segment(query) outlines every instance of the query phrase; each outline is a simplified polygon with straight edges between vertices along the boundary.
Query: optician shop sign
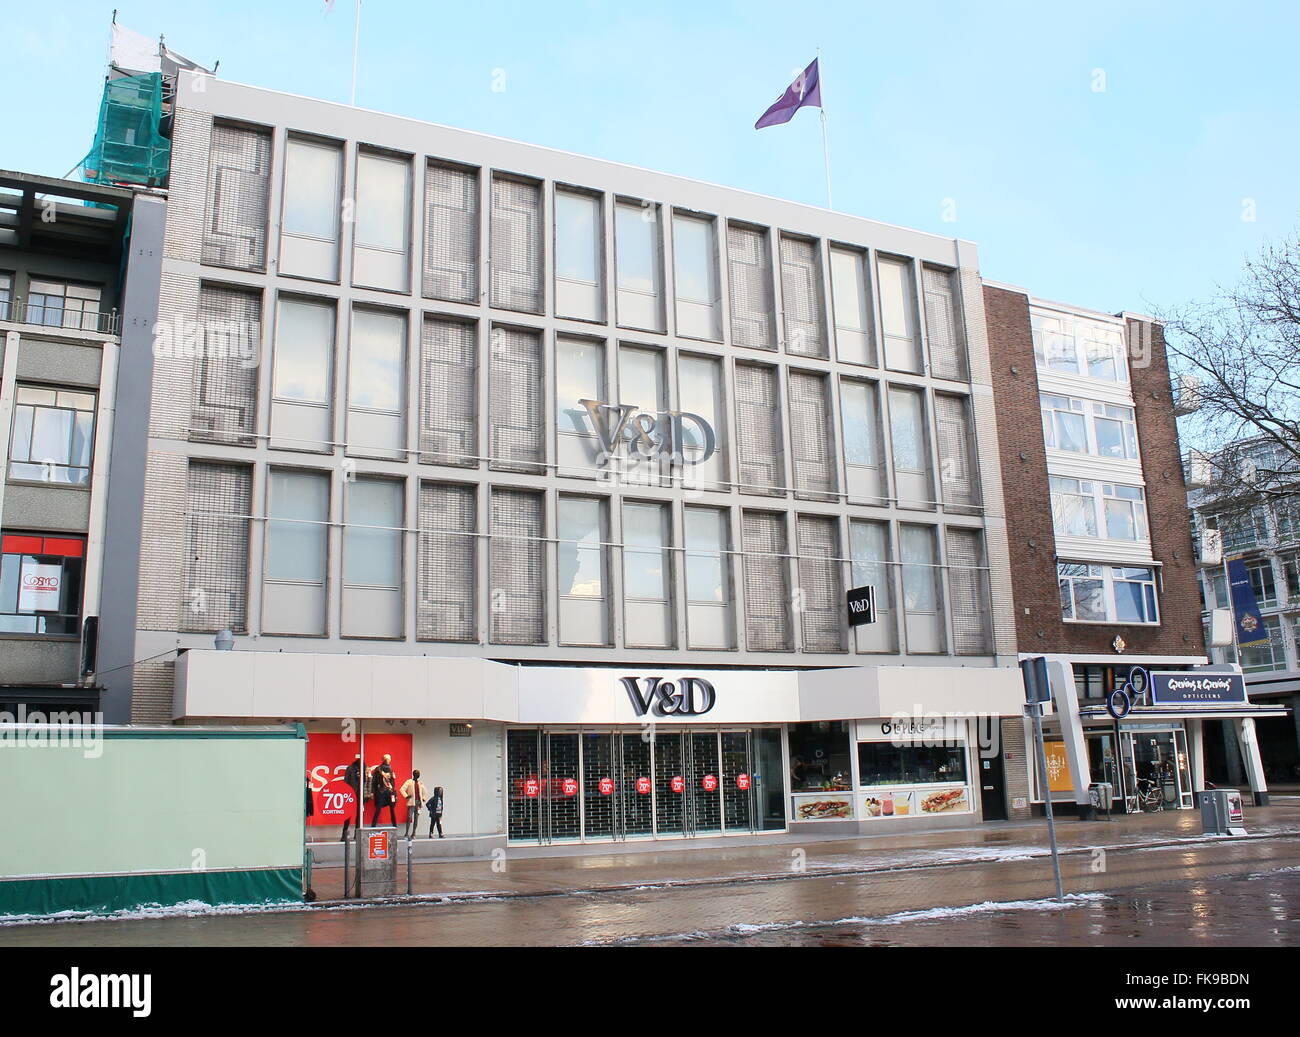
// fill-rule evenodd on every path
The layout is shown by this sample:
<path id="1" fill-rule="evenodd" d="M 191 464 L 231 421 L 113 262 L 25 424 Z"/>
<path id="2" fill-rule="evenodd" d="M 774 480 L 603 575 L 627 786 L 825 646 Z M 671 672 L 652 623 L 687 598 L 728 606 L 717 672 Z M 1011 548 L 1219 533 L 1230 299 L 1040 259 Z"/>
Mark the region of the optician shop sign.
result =
<path id="1" fill-rule="evenodd" d="M 666 458 L 685 465 L 703 464 L 716 452 L 716 433 L 706 420 L 697 414 L 683 411 L 645 412 L 633 405 L 611 404 L 589 399 L 580 399 L 579 403 L 586 411 L 606 457 L 616 456 L 622 446 L 629 453 L 648 458 Z M 688 446 L 694 447 L 693 456 L 687 456 L 684 449 Z"/>
<path id="2" fill-rule="evenodd" d="M 1150 673 L 1150 692 L 1149 699 L 1152 705 L 1173 706 L 1236 704 L 1246 704 L 1248 700 L 1243 676 L 1235 673 L 1188 672 Z"/>

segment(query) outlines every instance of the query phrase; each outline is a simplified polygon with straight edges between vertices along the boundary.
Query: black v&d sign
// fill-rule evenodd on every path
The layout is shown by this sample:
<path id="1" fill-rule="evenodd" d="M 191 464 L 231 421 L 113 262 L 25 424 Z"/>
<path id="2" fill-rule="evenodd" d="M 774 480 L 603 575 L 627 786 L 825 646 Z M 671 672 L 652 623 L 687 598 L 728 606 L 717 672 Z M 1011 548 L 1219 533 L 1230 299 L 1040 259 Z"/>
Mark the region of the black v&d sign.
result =
<path id="1" fill-rule="evenodd" d="M 846 594 L 848 622 L 851 627 L 877 622 L 875 592 L 873 585 L 848 590 Z"/>

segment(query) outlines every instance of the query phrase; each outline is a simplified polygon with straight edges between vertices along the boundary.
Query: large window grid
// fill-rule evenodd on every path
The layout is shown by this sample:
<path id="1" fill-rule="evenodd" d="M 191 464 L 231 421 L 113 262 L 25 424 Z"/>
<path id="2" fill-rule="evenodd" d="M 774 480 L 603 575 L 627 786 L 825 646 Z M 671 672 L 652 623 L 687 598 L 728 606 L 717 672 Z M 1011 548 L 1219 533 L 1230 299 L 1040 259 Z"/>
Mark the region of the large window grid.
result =
<path id="1" fill-rule="evenodd" d="M 246 631 L 252 476 L 252 469 L 247 466 L 191 460 L 188 472 L 186 498 L 187 518 L 183 592 L 179 630 L 214 633 L 226 628 L 237 633 Z"/>
<path id="2" fill-rule="evenodd" d="M 260 293 L 206 284 L 200 290 L 198 316 L 202 347 L 194 361 L 190 438 L 197 441 L 254 445 L 257 424 L 257 377 L 260 361 L 262 330 Z"/>
<path id="3" fill-rule="evenodd" d="M 23 385 L 16 386 L 9 468 L 9 477 L 13 479 L 72 486 L 87 486 L 90 481 L 92 460 L 96 396 L 91 393 Z"/>
<path id="4" fill-rule="evenodd" d="M 425 207 L 424 262 L 422 290 L 424 297 L 473 304 L 479 300 L 479 171 L 431 161 L 425 169 Z"/>
<path id="5" fill-rule="evenodd" d="M 265 271 L 269 183 L 271 159 L 271 131 L 218 123 L 213 126 L 210 145 L 206 213 L 202 245 L 202 263 L 250 271 Z"/>

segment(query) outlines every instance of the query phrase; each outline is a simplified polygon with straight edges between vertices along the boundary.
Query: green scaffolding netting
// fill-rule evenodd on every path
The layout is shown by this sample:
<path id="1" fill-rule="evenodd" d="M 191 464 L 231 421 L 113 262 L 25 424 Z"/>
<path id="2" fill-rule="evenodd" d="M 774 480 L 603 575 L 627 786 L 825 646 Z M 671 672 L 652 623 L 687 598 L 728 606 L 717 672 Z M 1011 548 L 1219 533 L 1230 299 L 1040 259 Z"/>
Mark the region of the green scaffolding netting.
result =
<path id="1" fill-rule="evenodd" d="M 106 82 L 93 146 L 83 165 L 83 174 L 86 181 L 103 184 L 124 183 L 147 185 L 159 185 L 167 175 L 170 157 L 170 142 L 161 132 L 163 90 L 163 77 L 160 72 L 110 80 Z"/>

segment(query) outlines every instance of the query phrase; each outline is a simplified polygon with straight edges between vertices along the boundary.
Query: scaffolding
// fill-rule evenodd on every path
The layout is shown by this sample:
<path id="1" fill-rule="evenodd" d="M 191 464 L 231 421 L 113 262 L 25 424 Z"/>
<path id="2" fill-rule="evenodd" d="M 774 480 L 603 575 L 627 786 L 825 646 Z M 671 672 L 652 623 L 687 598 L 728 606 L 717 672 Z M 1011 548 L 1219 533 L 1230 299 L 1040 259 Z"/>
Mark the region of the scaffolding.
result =
<path id="1" fill-rule="evenodd" d="M 82 167 L 84 180 L 98 184 L 160 186 L 168 175 L 171 143 L 164 129 L 164 107 L 166 86 L 162 72 L 112 78 L 106 82 L 93 146 Z"/>

